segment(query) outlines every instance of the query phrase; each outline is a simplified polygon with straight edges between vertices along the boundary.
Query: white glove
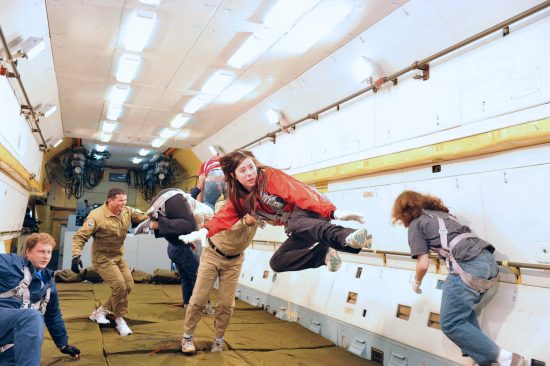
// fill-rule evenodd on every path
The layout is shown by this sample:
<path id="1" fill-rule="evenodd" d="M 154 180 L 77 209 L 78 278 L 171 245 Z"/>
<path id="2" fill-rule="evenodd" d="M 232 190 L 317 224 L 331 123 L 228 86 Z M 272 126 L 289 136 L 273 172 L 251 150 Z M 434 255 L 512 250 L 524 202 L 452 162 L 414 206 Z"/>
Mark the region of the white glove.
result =
<path id="1" fill-rule="evenodd" d="M 421 287 L 420 289 L 421 283 L 421 281 L 417 281 L 416 278 L 413 278 L 412 283 L 412 287 L 413 291 L 417 293 L 417 294 L 421 294 L 422 292 Z"/>
<path id="2" fill-rule="evenodd" d="M 333 214 L 334 219 L 338 220 L 349 221 L 351 220 L 356 221 L 360 223 L 364 223 L 364 219 L 362 213 L 347 211 L 336 209 Z"/>
<path id="3" fill-rule="evenodd" d="M 188 244 L 196 244 L 200 243 L 201 247 L 206 247 L 207 245 L 207 239 L 208 230 L 205 228 L 201 228 L 200 230 L 192 232 L 188 234 L 179 236 L 179 239 L 184 242 Z"/>

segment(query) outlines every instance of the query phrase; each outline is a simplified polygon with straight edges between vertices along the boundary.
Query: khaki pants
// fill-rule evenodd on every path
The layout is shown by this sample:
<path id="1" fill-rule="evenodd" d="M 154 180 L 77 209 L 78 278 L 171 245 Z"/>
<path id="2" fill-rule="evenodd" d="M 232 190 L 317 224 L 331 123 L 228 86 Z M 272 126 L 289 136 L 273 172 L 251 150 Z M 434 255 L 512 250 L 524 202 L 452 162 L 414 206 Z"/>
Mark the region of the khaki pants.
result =
<path id="1" fill-rule="evenodd" d="M 93 266 L 102 278 L 111 288 L 111 297 L 102 305 L 104 309 L 108 310 L 114 313 L 115 317 L 122 317 L 128 313 L 128 296 L 134 286 L 134 282 L 129 268 L 122 255 L 111 257 L 109 257 L 100 254 L 95 256 L 92 261 Z"/>
<path id="2" fill-rule="evenodd" d="M 184 332 L 191 336 L 195 330 L 198 323 L 202 317 L 202 313 L 209 298 L 209 294 L 214 285 L 215 281 L 219 276 L 219 292 L 216 306 L 215 319 L 215 337 L 222 338 L 229 324 L 230 318 L 233 312 L 235 302 L 234 298 L 239 277 L 244 258 L 244 254 L 234 259 L 225 259 L 209 247 L 204 249 L 200 261 L 196 283 L 186 313 L 184 327 Z"/>

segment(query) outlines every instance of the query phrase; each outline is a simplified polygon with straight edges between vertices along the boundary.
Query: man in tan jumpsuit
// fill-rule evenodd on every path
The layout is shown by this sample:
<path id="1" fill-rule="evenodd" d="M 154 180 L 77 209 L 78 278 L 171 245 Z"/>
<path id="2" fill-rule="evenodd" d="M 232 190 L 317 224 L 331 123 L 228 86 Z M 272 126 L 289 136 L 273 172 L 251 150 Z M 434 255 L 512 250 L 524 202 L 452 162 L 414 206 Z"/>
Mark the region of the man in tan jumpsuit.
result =
<path id="1" fill-rule="evenodd" d="M 130 270 L 123 256 L 124 250 L 123 244 L 131 223 L 138 223 L 147 219 L 147 215 L 136 209 L 126 206 L 127 197 L 123 189 L 113 188 L 109 190 L 106 203 L 90 212 L 83 225 L 73 237 L 72 250 L 73 259 L 71 268 L 74 272 L 79 273 L 79 267 L 83 267 L 80 258 L 84 245 L 90 237 L 94 238 L 92 249 L 92 264 L 102 278 L 111 287 L 111 297 L 90 315 L 89 319 L 101 324 L 109 324 L 109 320 L 105 317 L 108 310 L 115 315 L 116 329 L 122 337 L 132 334 L 123 317 L 128 311 L 128 296 L 134 284 Z"/>
<path id="2" fill-rule="evenodd" d="M 202 317 L 202 312 L 209 298 L 209 294 L 212 289 L 217 278 L 219 277 L 219 285 L 215 316 L 215 338 L 210 352 L 223 352 L 224 334 L 229 324 L 235 303 L 235 293 L 244 257 L 244 251 L 250 244 L 256 232 L 258 225 L 256 218 L 247 214 L 230 229 L 219 233 L 208 239 L 200 260 L 196 283 L 186 313 L 184 327 L 184 333 L 182 341 L 182 353 L 195 353 L 192 337 L 198 323 Z"/>

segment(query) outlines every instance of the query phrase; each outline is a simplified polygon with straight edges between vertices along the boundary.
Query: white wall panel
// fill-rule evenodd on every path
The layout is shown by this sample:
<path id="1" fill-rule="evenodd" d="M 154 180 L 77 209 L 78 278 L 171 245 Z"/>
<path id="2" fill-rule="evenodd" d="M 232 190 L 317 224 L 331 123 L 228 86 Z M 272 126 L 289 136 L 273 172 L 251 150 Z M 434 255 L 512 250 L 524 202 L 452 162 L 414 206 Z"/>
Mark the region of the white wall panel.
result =
<path id="1" fill-rule="evenodd" d="M 34 136 L 27 121 L 20 114 L 20 106 L 6 78 L 0 78 L 0 144 L 4 146 L 25 168 L 30 173 L 34 173 L 38 179 L 40 179 L 42 158 L 43 154 L 39 149 L 37 141 Z"/>
<path id="2" fill-rule="evenodd" d="M 0 200 L 3 213 L 2 218 L 0 221 L 0 232 L 5 231 L 17 231 L 21 229 L 25 214 L 29 193 L 7 175 L 0 171 Z M 10 237 L 6 237 L 3 239 L 7 239 Z"/>

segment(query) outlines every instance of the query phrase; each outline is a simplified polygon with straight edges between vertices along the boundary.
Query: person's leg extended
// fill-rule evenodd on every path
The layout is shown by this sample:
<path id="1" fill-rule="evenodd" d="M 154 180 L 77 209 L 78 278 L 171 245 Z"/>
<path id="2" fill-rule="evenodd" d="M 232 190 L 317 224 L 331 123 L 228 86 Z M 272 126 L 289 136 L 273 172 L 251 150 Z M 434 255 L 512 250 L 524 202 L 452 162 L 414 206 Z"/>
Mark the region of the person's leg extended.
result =
<path id="1" fill-rule="evenodd" d="M 168 256 L 175 264 L 182 281 L 182 298 L 185 305 L 189 303 L 195 284 L 197 276 L 198 262 L 190 247 L 186 245 L 177 245 L 170 243 L 168 245 Z"/>
<path id="2" fill-rule="evenodd" d="M 217 254 L 207 249 L 203 254 L 199 265 L 196 283 L 188 306 L 186 312 L 184 327 L 184 334 L 190 336 L 194 333 L 196 326 L 202 317 L 202 313 L 208 301 L 210 292 L 218 276 L 218 267 L 220 261 Z"/>
<path id="3" fill-rule="evenodd" d="M 242 255 L 240 257 L 232 259 L 223 259 L 224 262 L 219 273 L 219 282 L 218 297 L 216 309 L 215 324 L 215 333 L 216 341 L 220 343 L 223 338 L 230 321 L 231 316 L 233 312 L 235 304 L 235 295 L 238 281 L 244 258 Z"/>
<path id="4" fill-rule="evenodd" d="M 463 353 L 469 356 L 481 365 L 487 365 L 497 360 L 499 352 L 499 347 L 488 337 L 480 330 L 477 321 L 472 321 L 473 317 L 476 316 L 473 306 L 479 300 L 480 292 L 470 288 L 464 284 L 458 275 L 448 275 L 443 288 L 441 304 L 441 325 L 443 333 L 460 348 Z"/>

